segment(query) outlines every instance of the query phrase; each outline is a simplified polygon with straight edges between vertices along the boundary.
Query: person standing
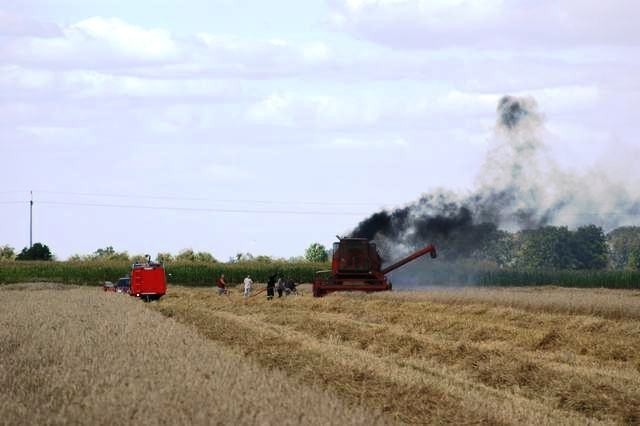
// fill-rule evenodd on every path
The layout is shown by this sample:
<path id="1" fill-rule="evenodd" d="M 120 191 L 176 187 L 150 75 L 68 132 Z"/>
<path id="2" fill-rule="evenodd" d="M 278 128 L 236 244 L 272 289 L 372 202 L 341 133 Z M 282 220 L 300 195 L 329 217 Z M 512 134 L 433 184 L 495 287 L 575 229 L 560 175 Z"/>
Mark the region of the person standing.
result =
<path id="1" fill-rule="evenodd" d="M 284 280 L 280 277 L 279 277 L 276 284 L 276 288 L 278 295 L 279 298 L 281 298 L 284 290 Z"/>
<path id="2" fill-rule="evenodd" d="M 224 280 L 224 274 L 220 274 L 222 275 L 218 278 L 217 283 L 218 294 L 220 295 L 227 294 L 225 278 Z"/>
<path id="3" fill-rule="evenodd" d="M 276 275 L 273 275 L 268 278 L 267 285 L 267 300 L 271 300 L 274 296 L 274 289 L 276 281 Z"/>
<path id="4" fill-rule="evenodd" d="M 251 278 L 248 274 L 244 280 L 244 290 L 243 297 L 247 298 L 250 295 L 253 283 L 252 279 Z"/>
<path id="5" fill-rule="evenodd" d="M 285 285 L 285 293 L 286 295 L 293 294 L 297 294 L 296 285 L 292 279 L 287 279 Z"/>

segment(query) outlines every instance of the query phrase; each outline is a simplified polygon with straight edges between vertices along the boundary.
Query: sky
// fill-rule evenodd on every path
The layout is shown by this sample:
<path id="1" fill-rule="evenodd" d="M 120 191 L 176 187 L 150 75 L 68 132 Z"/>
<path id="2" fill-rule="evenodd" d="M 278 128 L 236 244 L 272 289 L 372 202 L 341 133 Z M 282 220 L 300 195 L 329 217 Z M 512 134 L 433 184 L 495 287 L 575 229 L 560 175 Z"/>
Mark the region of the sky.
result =
<path id="1" fill-rule="evenodd" d="M 29 244 L 29 196 L 33 193 L 33 242 L 45 242 L 59 259 L 109 246 L 134 254 L 182 251 L 189 248 L 226 260 L 240 252 L 286 258 L 301 256 L 313 241 L 328 246 L 376 210 L 404 205 L 431 191 L 471 192 L 478 183 L 484 162 L 493 145 L 497 102 L 505 95 L 533 97 L 544 117 L 545 143 L 556 163 L 579 176 L 593 176 L 593 169 L 637 189 L 640 173 L 633 159 L 640 150 L 640 26 L 640 2 L 629 0 L 596 1 L 592 0 L 310 0 L 306 1 L 212 0 L 173 1 L 75 0 L 0 0 L 0 242 L 20 250 Z"/>

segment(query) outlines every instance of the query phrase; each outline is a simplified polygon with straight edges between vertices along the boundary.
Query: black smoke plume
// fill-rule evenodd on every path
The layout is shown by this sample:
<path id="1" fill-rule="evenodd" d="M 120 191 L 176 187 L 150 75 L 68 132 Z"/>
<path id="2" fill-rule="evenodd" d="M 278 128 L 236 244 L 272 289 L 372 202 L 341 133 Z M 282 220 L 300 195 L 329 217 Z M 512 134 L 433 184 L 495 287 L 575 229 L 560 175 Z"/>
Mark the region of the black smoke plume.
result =
<path id="1" fill-rule="evenodd" d="M 608 229 L 630 223 L 640 212 L 640 201 L 622 185 L 612 182 L 596 170 L 581 177 L 561 171 L 549 156 L 548 149 L 543 142 L 545 131 L 542 117 L 533 98 L 505 96 L 498 102 L 495 132 L 495 144 L 485 159 L 476 189 L 469 195 L 460 195 L 443 191 L 423 195 L 416 201 L 394 210 L 385 210 L 375 213 L 358 224 L 350 236 L 375 240 L 388 260 L 430 243 L 435 243 L 443 257 L 449 260 L 471 257 L 500 243 L 506 230 L 534 229 L 546 225 L 578 226 L 593 223 Z"/>

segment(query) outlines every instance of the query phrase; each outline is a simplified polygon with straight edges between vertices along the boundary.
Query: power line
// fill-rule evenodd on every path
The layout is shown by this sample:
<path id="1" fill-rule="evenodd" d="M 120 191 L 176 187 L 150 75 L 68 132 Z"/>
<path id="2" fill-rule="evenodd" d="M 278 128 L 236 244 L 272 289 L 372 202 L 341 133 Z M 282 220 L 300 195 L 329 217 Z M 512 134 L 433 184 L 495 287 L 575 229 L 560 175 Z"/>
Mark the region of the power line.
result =
<path id="1" fill-rule="evenodd" d="M 245 199 L 215 199 L 203 197 L 183 197 L 163 195 L 150 195 L 128 194 L 99 193 L 83 192 L 57 191 L 51 191 L 46 190 L 42 191 L 33 191 L 45 194 L 54 194 L 79 196 L 100 197 L 119 198 L 138 199 L 188 201 L 199 201 L 220 202 L 231 203 L 235 202 L 240 203 L 271 204 L 290 204 L 313 205 L 343 205 L 380 206 L 380 203 L 366 202 L 343 202 L 321 201 L 309 201 L 305 200 L 297 201 L 269 200 Z"/>
<path id="2" fill-rule="evenodd" d="M 192 207 L 162 206 L 155 206 L 132 204 L 118 204 L 96 203 L 85 203 L 57 201 L 38 201 L 39 204 L 59 206 L 75 206 L 96 207 L 119 208 L 154 210 L 185 211 L 227 213 L 247 213 L 270 214 L 305 215 L 350 216 L 361 216 L 366 215 L 369 213 L 357 212 L 340 212 L 318 211 L 275 210 L 232 209 Z"/>
<path id="3" fill-rule="evenodd" d="M 61 201 L 38 201 L 42 204 L 95 207 L 124 208 L 155 210 L 196 211 L 228 213 L 286 214 L 301 215 L 331 215 L 335 216 L 346 215 L 370 216 L 371 212 L 343 212 L 308 210 L 267 210 L 232 208 L 190 207 L 168 206 L 158 206 L 134 204 L 121 204 Z M 164 196 L 148 196 L 133 194 L 128 195 L 82 192 L 58 191 L 37 191 L 42 193 L 53 194 L 87 196 L 140 199 L 161 200 L 186 201 L 233 202 L 241 202 L 274 205 L 287 204 L 289 202 L 264 200 L 252 200 L 240 199 L 216 200 L 207 198 Z M 572 211 L 563 208 L 563 213 L 576 217 L 592 216 L 601 218 L 611 217 L 638 216 L 633 212 L 602 212 Z M 376 205 L 380 209 L 384 208 L 378 204 L 366 203 L 298 201 L 289 204 L 324 205 L 328 206 L 353 205 Z M 0 201 L 2 205 L 33 203 L 32 201 Z M 0 194 L 17 193 L 23 193 L 27 191 L 2 191 Z"/>
<path id="4" fill-rule="evenodd" d="M 132 204 L 89 203 L 83 202 L 49 201 L 38 201 L 39 204 L 96 207 L 125 208 L 156 210 L 197 211 L 231 213 L 254 213 L 277 214 L 312 215 L 358 215 L 362 216 L 371 214 L 371 212 L 342 212 L 328 211 L 306 210 L 270 210 L 248 209 L 229 209 L 219 208 L 197 207 L 159 206 Z M 575 211 L 569 213 L 569 215 L 576 216 L 610 217 L 615 216 L 621 217 L 628 216 L 637 216 L 640 214 L 633 212 L 581 212 Z M 21 205 L 25 204 L 29 205 L 32 201 L 0 201 L 1 205 Z M 182 200 L 178 198 L 174 200 Z"/>
<path id="5" fill-rule="evenodd" d="M 50 201 L 45 200 L 37 202 L 40 204 L 56 206 L 104 207 L 109 208 L 141 209 L 148 210 L 182 211 L 203 212 L 230 213 L 267 214 L 308 215 L 345 216 L 366 216 L 371 214 L 371 212 L 355 212 L 347 211 L 343 212 L 310 210 L 272 210 L 250 209 L 233 209 L 202 207 L 159 206 L 135 204 L 86 203 L 82 202 Z M 573 216 L 586 216 L 605 217 L 616 216 L 620 217 L 629 216 L 636 216 L 638 214 L 622 212 L 610 212 L 606 213 L 590 212 L 574 212 Z M 25 202 L 8 202 L 4 204 L 22 204 Z"/>
<path id="6" fill-rule="evenodd" d="M 131 194 L 96 193 L 86 192 L 55 191 L 44 190 L 42 191 L 39 190 L 35 192 L 46 194 L 56 194 L 63 195 L 84 196 L 97 197 L 118 198 L 147 199 L 170 200 L 200 201 L 207 201 L 207 198 L 199 197 L 181 197 L 173 196 L 153 195 Z"/>

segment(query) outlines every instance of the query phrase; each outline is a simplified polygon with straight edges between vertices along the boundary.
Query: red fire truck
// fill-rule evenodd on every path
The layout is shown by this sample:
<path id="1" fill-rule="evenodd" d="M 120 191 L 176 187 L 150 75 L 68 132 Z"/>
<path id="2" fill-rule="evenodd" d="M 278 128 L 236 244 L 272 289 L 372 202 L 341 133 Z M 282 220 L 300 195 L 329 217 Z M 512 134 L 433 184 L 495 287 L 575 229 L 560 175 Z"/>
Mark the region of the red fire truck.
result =
<path id="1" fill-rule="evenodd" d="M 152 262 L 148 256 L 147 261 L 143 263 L 133 263 L 130 275 L 130 295 L 138 297 L 145 301 L 157 300 L 166 293 L 166 277 L 164 268 L 162 263 Z"/>

